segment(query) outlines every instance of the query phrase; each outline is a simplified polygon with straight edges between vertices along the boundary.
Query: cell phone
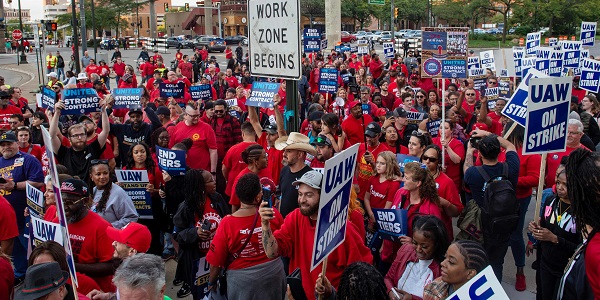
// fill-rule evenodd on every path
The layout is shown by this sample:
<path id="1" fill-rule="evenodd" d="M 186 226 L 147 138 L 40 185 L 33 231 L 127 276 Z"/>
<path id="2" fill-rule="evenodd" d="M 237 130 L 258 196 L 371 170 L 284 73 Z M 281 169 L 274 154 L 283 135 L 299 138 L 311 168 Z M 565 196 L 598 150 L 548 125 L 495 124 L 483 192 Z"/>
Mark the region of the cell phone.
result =
<path id="1" fill-rule="evenodd" d="M 269 208 L 272 208 L 272 193 L 270 188 L 268 187 L 263 187 L 262 189 L 263 193 L 262 200 L 263 202 L 267 202 Z"/>
<path id="2" fill-rule="evenodd" d="M 201 226 L 202 230 L 207 231 L 209 231 L 211 227 L 211 223 L 208 219 L 204 219 Z"/>
<path id="3" fill-rule="evenodd" d="M 2 177 L 0 177 L 0 183 L 5 184 L 3 183 L 7 183 L 6 179 Z"/>

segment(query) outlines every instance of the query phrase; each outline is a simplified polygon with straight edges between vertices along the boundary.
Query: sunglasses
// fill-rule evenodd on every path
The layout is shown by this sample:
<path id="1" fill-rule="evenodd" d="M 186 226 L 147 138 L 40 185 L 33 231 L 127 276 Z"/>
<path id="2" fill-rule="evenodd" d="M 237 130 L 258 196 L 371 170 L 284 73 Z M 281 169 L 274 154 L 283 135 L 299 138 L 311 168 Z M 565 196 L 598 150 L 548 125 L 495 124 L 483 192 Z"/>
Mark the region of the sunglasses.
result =
<path id="1" fill-rule="evenodd" d="M 474 96 L 477 94 L 473 93 L 467 93 L 464 95 L 469 96 Z"/>
<path id="2" fill-rule="evenodd" d="M 226 111 L 222 110 L 214 110 L 214 113 L 223 113 Z"/>
<path id="3" fill-rule="evenodd" d="M 423 95 L 419 96 L 416 96 L 416 98 L 422 99 L 420 98 L 425 98 L 425 96 L 421 96 Z"/>
<path id="4" fill-rule="evenodd" d="M 415 130 L 413 131 L 412 131 L 411 135 L 414 136 L 420 137 L 425 135 L 425 133 Z"/>
<path id="5" fill-rule="evenodd" d="M 497 84 L 497 81 L 490 81 L 487 83 L 492 84 Z"/>
<path id="6" fill-rule="evenodd" d="M 438 161 L 438 158 L 431 157 L 424 155 L 421 157 L 421 161 L 423 161 L 423 162 L 427 160 L 428 161 L 434 163 Z"/>
<path id="7" fill-rule="evenodd" d="M 93 166 L 97 165 L 102 164 L 108 165 L 108 160 L 104 159 L 95 159 L 91 161 L 91 165 Z"/>

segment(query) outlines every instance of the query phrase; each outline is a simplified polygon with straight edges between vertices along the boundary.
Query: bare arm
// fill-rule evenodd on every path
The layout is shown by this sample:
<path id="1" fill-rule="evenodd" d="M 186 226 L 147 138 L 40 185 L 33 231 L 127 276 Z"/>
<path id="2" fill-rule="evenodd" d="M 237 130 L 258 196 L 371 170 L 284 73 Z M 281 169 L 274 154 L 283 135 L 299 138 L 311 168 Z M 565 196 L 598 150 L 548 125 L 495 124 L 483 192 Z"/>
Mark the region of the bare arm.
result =
<path id="1" fill-rule="evenodd" d="M 11 239 L 0 241 L 0 246 L 2 250 L 2 252 L 9 256 L 11 256 L 13 251 L 14 242 L 14 238 L 9 238 Z"/>
<path id="2" fill-rule="evenodd" d="M 456 104 L 457 110 L 458 113 L 464 118 L 468 115 L 467 111 L 462 107 L 462 104 L 464 100 L 465 94 L 465 92 L 463 91 L 461 92 Z"/>
<path id="3" fill-rule="evenodd" d="M 256 107 L 248 107 L 248 114 L 250 122 L 254 129 L 255 133 L 259 138 L 262 134 L 262 129 L 263 129 L 260 123 L 257 111 L 256 112 Z"/>
<path id="4" fill-rule="evenodd" d="M 217 149 L 209 149 L 210 158 L 211 162 L 211 173 L 212 173 L 216 172 L 217 167 L 218 155 Z"/>
<path id="5" fill-rule="evenodd" d="M 275 94 L 274 99 L 274 107 L 276 123 L 279 136 L 279 137 L 286 136 L 287 134 L 285 130 L 284 121 L 284 119 L 282 113 L 279 108 L 281 98 L 279 94 Z"/>
<path id="6" fill-rule="evenodd" d="M 221 267 L 213 266 L 211 264 L 210 268 L 209 279 L 208 281 L 209 285 L 209 290 L 216 286 L 217 280 L 219 276 L 221 273 L 222 269 Z"/>
<path id="7" fill-rule="evenodd" d="M 114 261 L 115 259 L 106 262 L 92 263 L 88 264 L 78 263 L 75 264 L 77 271 L 85 274 L 89 276 L 98 277 L 113 275 L 114 273 L 113 265 L 115 265 Z"/>
<path id="8" fill-rule="evenodd" d="M 490 117 L 488 117 L 488 100 L 486 96 L 481 97 L 481 99 L 482 104 L 479 115 L 477 121 L 483 123 L 484 123 L 489 127 L 493 126 L 492 125 L 492 121 Z"/>
<path id="9" fill-rule="evenodd" d="M 50 123 L 49 134 L 51 138 L 53 148 L 56 154 L 61 144 L 61 142 L 58 136 L 59 129 L 58 128 L 58 124 L 61 113 L 61 110 L 64 109 L 64 105 L 61 100 L 55 103 L 54 115 L 53 113 Z"/>
<path id="10" fill-rule="evenodd" d="M 463 172 L 466 173 L 467 169 L 468 169 L 474 165 L 473 160 L 474 153 L 475 147 L 474 149 L 469 141 L 468 143 L 468 147 L 465 156 L 465 161 L 463 167 Z"/>
<path id="11" fill-rule="evenodd" d="M 278 244 L 276 240 L 270 227 L 270 220 L 274 218 L 274 213 L 273 209 L 268 207 L 268 203 L 264 202 L 261 202 L 259 212 L 261 216 L 262 232 L 262 239 L 263 247 L 265 250 L 266 256 L 270 258 L 275 258 L 279 256 L 278 251 Z"/>
<path id="12" fill-rule="evenodd" d="M 440 204 L 444 212 L 447 215 L 451 217 L 458 217 L 459 215 L 459 213 L 457 207 L 453 204 L 447 200 L 441 197 L 440 198 Z"/>
<path id="13" fill-rule="evenodd" d="M 105 145 L 110 131 L 110 125 L 108 115 L 106 109 L 106 104 L 107 98 L 110 99 L 111 95 L 107 95 L 104 100 L 105 101 L 101 101 L 101 106 L 102 126 L 102 130 L 98 135 L 97 139 L 100 146 L 102 149 Z"/>

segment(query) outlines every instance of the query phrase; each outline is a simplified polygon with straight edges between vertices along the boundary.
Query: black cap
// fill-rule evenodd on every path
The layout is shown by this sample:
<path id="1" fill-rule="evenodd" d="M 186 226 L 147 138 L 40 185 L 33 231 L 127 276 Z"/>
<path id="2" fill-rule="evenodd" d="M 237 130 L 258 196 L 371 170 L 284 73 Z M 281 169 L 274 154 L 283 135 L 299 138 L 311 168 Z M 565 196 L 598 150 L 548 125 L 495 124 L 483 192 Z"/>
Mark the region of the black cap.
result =
<path id="1" fill-rule="evenodd" d="M 398 108 L 393 111 L 393 116 L 396 117 L 406 118 L 408 116 L 408 112 L 402 108 Z"/>
<path id="2" fill-rule="evenodd" d="M 92 83 L 95 85 L 102 85 L 105 83 L 100 79 L 96 80 Z"/>
<path id="3" fill-rule="evenodd" d="M 278 132 L 277 129 L 277 125 L 275 124 L 271 124 L 271 123 L 267 125 L 263 128 L 263 131 L 268 133 L 269 134 L 274 134 Z"/>
<path id="4" fill-rule="evenodd" d="M 11 98 L 11 96 L 8 92 L 4 91 L 0 91 L 0 99 L 4 99 L 7 98 L 7 99 Z"/>
<path id="5" fill-rule="evenodd" d="M 332 144 L 331 140 L 324 135 L 319 135 L 313 142 L 312 144 L 319 146 L 332 146 Z"/>
<path id="6" fill-rule="evenodd" d="M 365 131 L 365 135 L 369 136 L 370 137 L 374 137 L 379 134 L 381 133 L 381 126 L 376 122 L 372 122 L 368 124 Z"/>
<path id="7" fill-rule="evenodd" d="M 163 106 L 159 106 L 156 110 L 156 114 L 159 115 L 163 115 L 170 116 L 170 111 L 167 107 Z"/>
<path id="8" fill-rule="evenodd" d="M 324 114 L 324 112 L 320 111 L 315 111 L 311 113 L 308 118 L 309 121 L 320 121 Z"/>
<path id="9" fill-rule="evenodd" d="M 135 106 L 130 107 L 128 115 L 132 115 L 130 114 L 135 113 L 143 114 L 143 111 L 141 106 L 137 105 Z"/>
<path id="10" fill-rule="evenodd" d="M 87 184 L 83 181 L 79 179 L 74 178 L 70 178 L 65 180 L 61 183 L 60 190 L 63 193 L 86 197 L 84 196 L 89 196 L 89 190 Z"/>
<path id="11" fill-rule="evenodd" d="M 6 132 L 1 135 L 0 136 L 0 143 L 3 142 L 17 142 L 17 138 L 15 134 L 11 131 L 7 131 L 9 132 Z"/>
<path id="12" fill-rule="evenodd" d="M 86 120 L 88 120 L 92 122 L 94 122 L 94 120 L 90 117 L 87 115 L 81 115 L 78 120 L 78 123 L 80 123 Z"/>

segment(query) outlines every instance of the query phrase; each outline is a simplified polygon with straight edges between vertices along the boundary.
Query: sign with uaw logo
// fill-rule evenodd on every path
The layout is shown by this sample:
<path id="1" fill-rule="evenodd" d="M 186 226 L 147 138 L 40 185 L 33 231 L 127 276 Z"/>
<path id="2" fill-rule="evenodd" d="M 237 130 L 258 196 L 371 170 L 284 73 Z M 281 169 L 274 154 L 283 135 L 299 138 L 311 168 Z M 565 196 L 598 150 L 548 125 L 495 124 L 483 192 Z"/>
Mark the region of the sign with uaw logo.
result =
<path id="1" fill-rule="evenodd" d="M 430 78 L 467 78 L 467 58 L 468 28 L 458 27 L 426 27 L 422 29 L 422 47 L 421 51 L 423 64 L 422 63 L 421 77 Z"/>

